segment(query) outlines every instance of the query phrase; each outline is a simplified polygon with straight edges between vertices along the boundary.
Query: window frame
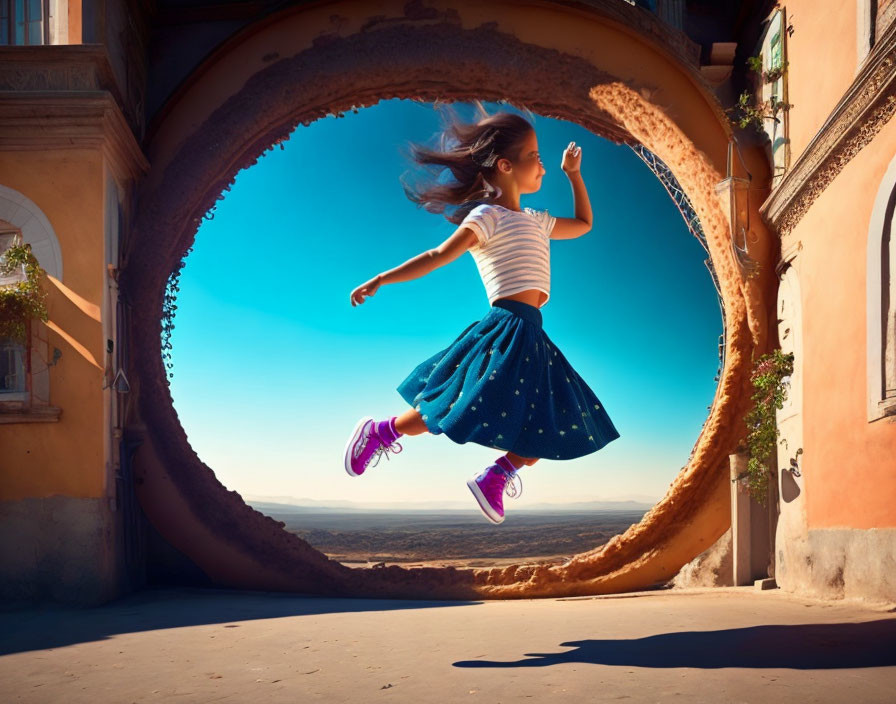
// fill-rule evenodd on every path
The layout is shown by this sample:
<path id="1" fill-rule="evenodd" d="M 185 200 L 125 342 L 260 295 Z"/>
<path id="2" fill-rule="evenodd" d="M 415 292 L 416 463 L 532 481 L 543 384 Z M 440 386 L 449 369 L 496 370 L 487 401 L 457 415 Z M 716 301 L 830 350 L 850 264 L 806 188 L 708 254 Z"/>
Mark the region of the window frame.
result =
<path id="1" fill-rule="evenodd" d="M 886 419 L 891 423 L 896 415 L 896 396 L 887 395 L 887 374 L 885 367 L 886 353 L 896 354 L 896 340 L 888 339 L 885 326 L 887 322 L 887 304 L 894 305 L 889 298 L 894 289 L 886 289 L 887 285 L 894 287 L 892 266 L 891 262 L 896 260 L 896 171 L 896 156 L 891 161 L 878 187 L 868 231 L 867 246 L 866 274 L 867 385 L 867 422 L 873 422 Z"/>
<path id="2" fill-rule="evenodd" d="M 29 0 L 22 0 L 22 5 L 25 17 L 25 21 L 23 33 L 23 43 L 17 43 L 15 35 L 16 19 L 16 0 L 0 0 L 0 7 L 6 7 L 8 15 L 5 19 L 0 18 L 0 40 L 4 31 L 7 33 L 7 42 L 1 46 L 34 46 L 50 44 L 50 34 L 49 30 L 50 18 L 50 0 L 39 0 L 41 11 L 41 41 L 37 43 L 30 43 L 28 28 Z"/>
<path id="3" fill-rule="evenodd" d="M 759 45 L 763 71 L 767 72 L 779 67 L 787 61 L 787 49 L 786 14 L 784 8 L 778 8 L 770 16 Z M 779 124 L 773 120 L 763 120 L 763 128 L 768 136 L 771 147 L 772 182 L 776 186 L 790 167 L 789 109 L 783 108 L 778 113 Z M 787 70 L 778 79 L 770 83 L 762 82 L 760 89 L 762 102 L 773 100 L 778 103 L 788 103 Z"/>
<path id="4" fill-rule="evenodd" d="M 0 338 L 0 353 L 4 353 L 7 348 L 20 349 L 22 361 L 21 373 L 23 379 L 22 390 L 5 392 L 0 389 L 0 409 L 7 410 L 20 408 L 24 406 L 30 406 L 31 396 L 31 352 L 32 348 L 31 341 L 31 320 L 26 322 L 26 337 L 28 342 L 24 344 L 12 341 L 11 338 Z"/>
<path id="5" fill-rule="evenodd" d="M 4 392 L 0 386 L 0 410 L 17 410 L 31 405 L 31 373 L 32 331 L 31 322 L 29 319 L 26 323 L 26 343 L 14 342 L 11 338 L 0 338 L 0 343 L 4 350 L 9 347 L 20 349 L 22 361 L 23 391 Z M 0 257 L 4 256 L 9 248 L 16 245 L 21 245 L 24 240 L 20 229 L 12 226 L 0 225 Z M 4 244 L 1 239 L 11 235 L 9 244 Z"/>
<path id="6" fill-rule="evenodd" d="M 31 319 L 26 322 L 25 387 L 28 395 L 27 400 L 14 400 L 0 401 L 0 424 L 43 422 L 58 422 L 62 409 L 51 404 L 51 380 L 50 368 L 56 364 L 61 353 L 59 349 L 50 345 L 50 324 L 37 319 Z M 61 248 L 53 226 L 40 208 L 24 194 L 0 183 L 0 230 L 7 233 L 19 233 L 19 241 L 30 245 L 40 265 L 48 275 L 63 281 L 63 265 Z M 52 287 L 48 292 L 52 295 Z"/>
<path id="7" fill-rule="evenodd" d="M 54 362 L 47 364 L 48 338 L 46 326 L 35 325 L 33 319 L 28 319 L 25 324 L 25 343 L 14 342 L 9 346 L 17 346 L 22 352 L 23 391 L 0 392 L 0 424 L 42 422 L 58 422 L 62 409 L 51 405 L 49 399 L 49 379 L 44 379 L 41 384 L 41 390 L 35 390 L 35 373 L 47 373 Z M 21 229 L 4 221 L 0 221 L 0 234 L 13 234 L 12 243 L 21 243 L 25 240 Z"/>

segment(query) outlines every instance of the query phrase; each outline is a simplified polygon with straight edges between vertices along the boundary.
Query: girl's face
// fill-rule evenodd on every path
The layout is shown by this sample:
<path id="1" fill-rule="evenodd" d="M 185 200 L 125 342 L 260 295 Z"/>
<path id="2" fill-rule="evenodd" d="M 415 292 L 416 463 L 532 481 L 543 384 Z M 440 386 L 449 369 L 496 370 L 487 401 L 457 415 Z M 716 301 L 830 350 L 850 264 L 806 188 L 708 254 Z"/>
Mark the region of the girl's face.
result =
<path id="1" fill-rule="evenodd" d="M 512 172 L 520 193 L 533 193 L 540 189 L 543 176 L 546 172 L 538 149 L 537 137 L 535 131 L 531 131 L 524 140 L 517 161 L 512 163 Z"/>

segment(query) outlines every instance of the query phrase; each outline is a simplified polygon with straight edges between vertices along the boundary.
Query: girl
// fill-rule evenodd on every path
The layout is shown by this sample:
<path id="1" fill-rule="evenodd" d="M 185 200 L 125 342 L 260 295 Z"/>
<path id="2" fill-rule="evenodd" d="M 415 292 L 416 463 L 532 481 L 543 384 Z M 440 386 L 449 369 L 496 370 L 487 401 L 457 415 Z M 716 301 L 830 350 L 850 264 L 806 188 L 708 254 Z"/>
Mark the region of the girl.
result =
<path id="1" fill-rule="evenodd" d="M 414 159 L 421 164 L 433 164 L 450 169 L 454 183 L 434 182 L 420 194 L 403 187 L 408 197 L 431 212 L 443 213 L 447 204 L 460 206 L 445 218 L 460 227 L 437 248 L 425 252 L 353 289 L 350 297 L 353 307 L 374 295 L 381 285 L 419 278 L 469 251 L 475 260 L 491 306 L 482 318 L 468 326 L 450 345 L 419 364 L 397 387 L 399 393 L 413 408 L 400 415 L 377 421 L 368 416 L 359 420 L 345 447 L 344 466 L 350 476 L 361 476 L 371 459 L 402 450 L 396 438 L 424 433 L 444 434 L 456 443 L 472 442 L 506 452 L 467 483 L 486 518 L 496 524 L 504 522 L 503 492 L 514 498 L 522 492 L 508 480 L 518 479 L 517 470 L 542 458 L 571 459 L 594 452 L 620 436 L 600 401 L 542 329 L 541 310 L 550 295 L 550 240 L 577 238 L 592 229 L 592 212 L 580 170 L 581 148 L 571 141 L 562 156 L 562 166 L 573 189 L 576 218 L 561 218 L 520 205 L 520 194 L 538 192 L 544 172 L 534 128 L 524 117 L 504 111 L 469 124 L 454 120 L 442 134 L 439 151 L 412 144 Z"/>

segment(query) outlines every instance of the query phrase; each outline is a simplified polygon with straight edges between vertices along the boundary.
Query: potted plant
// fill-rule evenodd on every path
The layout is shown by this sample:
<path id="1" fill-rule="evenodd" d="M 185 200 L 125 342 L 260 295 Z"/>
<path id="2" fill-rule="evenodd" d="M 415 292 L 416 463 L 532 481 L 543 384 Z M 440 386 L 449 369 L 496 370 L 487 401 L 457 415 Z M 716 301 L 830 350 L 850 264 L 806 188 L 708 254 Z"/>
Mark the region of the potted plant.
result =
<path id="1" fill-rule="evenodd" d="M 12 277 L 16 269 L 24 269 L 24 279 L 7 283 L 0 283 L 0 338 L 11 338 L 18 343 L 27 344 L 28 321 L 32 319 L 48 321 L 48 314 L 45 302 L 47 294 L 41 283 L 45 274 L 31 251 L 31 245 L 15 242 L 0 257 L 0 277 Z"/>
<path id="2" fill-rule="evenodd" d="M 728 108 L 724 111 L 737 113 L 736 124 L 741 128 L 745 128 L 751 125 L 764 134 L 763 120 L 769 119 L 779 122 L 778 113 L 783 110 L 789 109 L 792 105 L 778 100 L 773 94 L 768 101 L 756 102 L 755 90 L 742 92 L 733 108 Z M 758 56 L 748 57 L 746 61 L 749 71 L 760 78 L 761 83 L 773 83 L 783 76 L 786 72 L 788 62 L 784 61 L 781 65 L 773 68 L 768 71 L 763 70 L 762 54 Z"/>

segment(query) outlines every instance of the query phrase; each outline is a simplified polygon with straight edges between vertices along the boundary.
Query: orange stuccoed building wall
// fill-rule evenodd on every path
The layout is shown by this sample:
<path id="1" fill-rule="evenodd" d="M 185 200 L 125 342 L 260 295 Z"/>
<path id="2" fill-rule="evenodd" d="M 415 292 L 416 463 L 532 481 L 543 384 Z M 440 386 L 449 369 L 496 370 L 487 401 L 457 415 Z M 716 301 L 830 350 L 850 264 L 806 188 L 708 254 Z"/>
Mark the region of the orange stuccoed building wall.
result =
<path id="1" fill-rule="evenodd" d="M 894 537 L 896 522 L 896 396 L 893 375 L 896 257 L 892 210 L 896 197 L 896 105 L 893 24 L 896 2 L 878 3 L 875 26 L 870 14 L 871 4 L 824 3 L 824 10 L 809 0 L 785 3 L 782 37 L 787 61 L 787 111 L 788 162 L 763 210 L 781 235 L 780 277 L 777 316 L 782 349 L 796 352 L 790 402 L 779 413 L 780 514 L 776 539 L 778 583 L 816 595 L 840 595 L 892 600 L 896 591 Z"/>
<path id="2" fill-rule="evenodd" d="M 206 533 L 210 551 L 234 556 L 233 580 L 250 587 L 252 575 L 236 563 L 245 545 L 214 534 L 178 494 L 173 482 L 148 483 L 159 491 L 139 490 L 133 466 L 159 467 L 168 461 L 141 444 L 147 415 L 138 412 L 142 380 L 132 366 L 130 303 L 118 285 L 141 211 L 140 188 L 163 177 L 150 161 L 178 152 L 189 114 L 211 114 L 218 106 L 214 90 L 202 91 L 206 69 L 242 45 L 275 32 L 283 9 L 276 0 L 183 8 L 162 0 L 149 13 L 140 2 L 59 0 L 42 28 L 43 40 L 35 45 L 0 45 L 0 238 L 15 234 L 29 244 L 47 273 L 49 321 L 31 321 L 27 346 L 19 349 L 3 341 L 4 384 L 0 390 L 0 598 L 11 602 L 49 599 L 84 604 L 99 604 L 139 588 L 161 575 L 174 582 L 213 582 L 191 558 L 190 534 Z M 822 598 L 896 601 L 896 242 L 896 0 L 743 2 L 739 12 L 724 8 L 692 18 L 687 3 L 599 0 L 578 6 L 546 0 L 517 6 L 462 2 L 398 3 L 332 2 L 326 13 L 365 27 L 365 16 L 394 13 L 390 27 L 430 22 L 430 8 L 459 32 L 494 30 L 532 36 L 532 20 L 596 22 L 662 57 L 676 81 L 685 60 L 722 107 L 731 107 L 744 89 L 779 106 L 760 128 L 732 128 L 737 139 L 765 156 L 771 176 L 758 211 L 773 237 L 777 295 L 764 313 L 770 345 L 795 354 L 787 401 L 777 415 L 779 438 L 774 487 L 773 570 L 777 588 Z M 783 70 L 770 82 L 751 80 L 745 58 L 761 55 L 765 71 Z M 551 51 L 576 53 L 556 31 L 543 33 Z"/>
<path id="3" fill-rule="evenodd" d="M 82 2 L 54 3 L 60 15 L 43 19 L 44 42 L 33 46 L 0 46 L 0 229 L 30 245 L 47 275 L 44 284 L 49 321 L 31 320 L 25 350 L 4 345 L 4 380 L 0 401 L 0 592 L 7 601 L 51 600 L 80 603 L 103 603 L 145 583 L 145 570 L 128 555 L 128 530 L 122 510 L 132 493 L 120 473 L 122 395 L 113 389 L 114 373 L 120 367 L 117 273 L 119 248 L 132 205 L 134 185 L 148 167 L 137 136 L 142 128 L 125 84 L 127 56 L 107 50 L 105 21 L 120 15 L 121 8 L 99 16 L 94 2 L 83 7 L 92 23 L 82 26 Z"/>

